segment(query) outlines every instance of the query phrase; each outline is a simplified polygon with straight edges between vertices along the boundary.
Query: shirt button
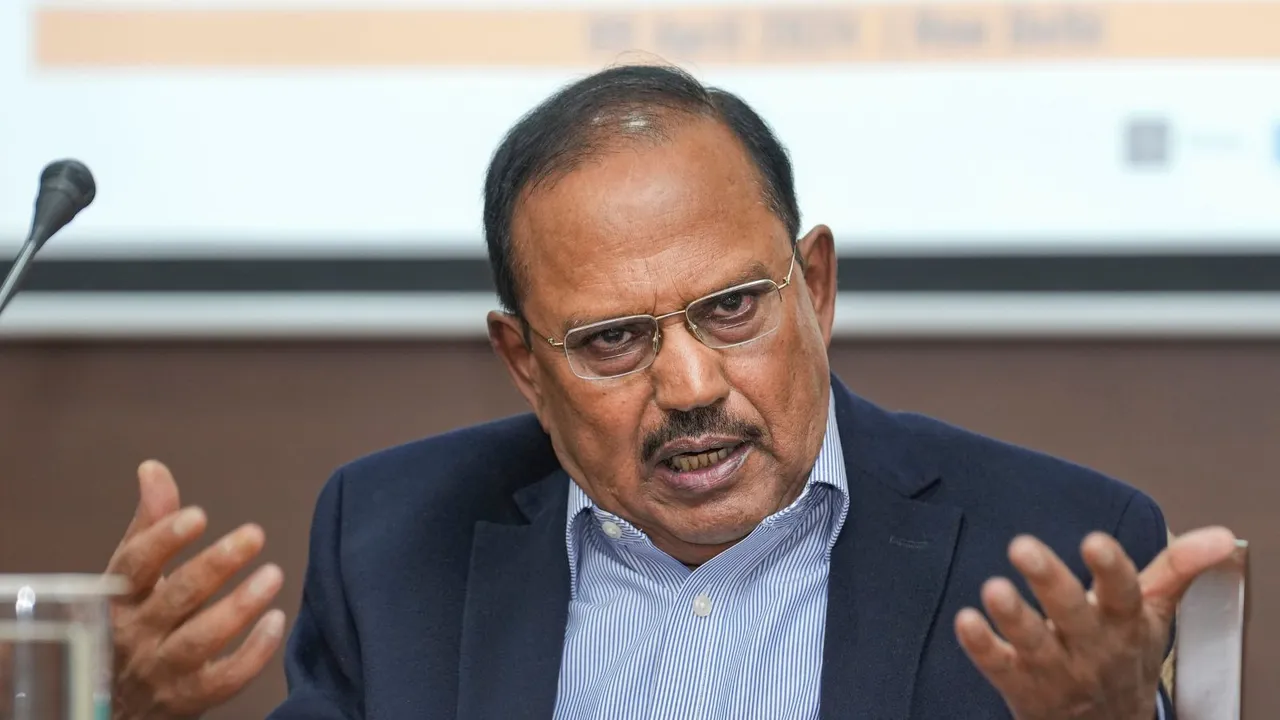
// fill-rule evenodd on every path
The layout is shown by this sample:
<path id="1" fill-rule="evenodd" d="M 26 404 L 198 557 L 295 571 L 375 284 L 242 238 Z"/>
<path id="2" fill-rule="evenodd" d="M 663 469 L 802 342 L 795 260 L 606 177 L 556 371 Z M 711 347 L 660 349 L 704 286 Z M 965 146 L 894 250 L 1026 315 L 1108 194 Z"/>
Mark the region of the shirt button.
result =
<path id="1" fill-rule="evenodd" d="M 709 616 L 712 610 L 712 603 L 710 597 L 704 593 L 697 596 L 693 601 L 693 611 L 696 616 L 701 617 L 705 617 Z"/>
<path id="2" fill-rule="evenodd" d="M 618 524 L 612 521 L 604 521 L 601 526 L 605 534 L 610 538 L 616 540 L 622 536 L 622 529 Z"/>

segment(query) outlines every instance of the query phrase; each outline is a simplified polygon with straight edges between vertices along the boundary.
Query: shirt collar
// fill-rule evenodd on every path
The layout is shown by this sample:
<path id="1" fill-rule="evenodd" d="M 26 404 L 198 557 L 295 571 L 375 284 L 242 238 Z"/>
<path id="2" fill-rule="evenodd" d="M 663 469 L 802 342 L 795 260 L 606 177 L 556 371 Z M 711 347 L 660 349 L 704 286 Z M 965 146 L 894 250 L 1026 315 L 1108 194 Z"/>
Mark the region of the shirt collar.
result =
<path id="1" fill-rule="evenodd" d="M 840 497 L 841 521 L 836 523 L 828 548 L 833 545 L 840 531 L 849 503 L 849 491 L 842 447 L 836 419 L 834 389 L 829 396 L 826 428 L 820 452 L 802 493 L 791 505 L 766 518 L 762 524 L 776 524 L 806 504 L 806 500 L 815 486 L 825 486 L 835 489 Z M 566 537 L 571 558 L 577 555 L 574 545 L 574 527 L 580 518 L 589 513 L 621 523 L 626 522 L 597 507 L 577 482 L 570 479 L 566 524 Z"/>

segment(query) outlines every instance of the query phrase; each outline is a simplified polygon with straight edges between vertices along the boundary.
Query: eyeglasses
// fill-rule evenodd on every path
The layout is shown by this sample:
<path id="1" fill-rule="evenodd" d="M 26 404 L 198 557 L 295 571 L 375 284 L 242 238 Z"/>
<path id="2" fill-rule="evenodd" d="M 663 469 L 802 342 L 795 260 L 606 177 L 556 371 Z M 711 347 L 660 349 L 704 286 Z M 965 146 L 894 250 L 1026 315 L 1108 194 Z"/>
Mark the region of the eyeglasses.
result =
<path id="1" fill-rule="evenodd" d="M 779 327 L 782 314 L 782 289 L 790 285 L 796 259 L 793 251 L 787 274 L 781 283 L 766 279 L 740 284 L 694 300 L 686 308 L 661 315 L 635 315 L 593 323 L 570 330 L 563 340 L 543 337 L 550 346 L 562 349 L 573 372 L 582 379 L 597 380 L 620 377 L 647 369 L 655 359 L 662 342 L 661 321 L 683 314 L 690 333 L 709 348 L 724 349 L 745 345 L 769 335 Z"/>

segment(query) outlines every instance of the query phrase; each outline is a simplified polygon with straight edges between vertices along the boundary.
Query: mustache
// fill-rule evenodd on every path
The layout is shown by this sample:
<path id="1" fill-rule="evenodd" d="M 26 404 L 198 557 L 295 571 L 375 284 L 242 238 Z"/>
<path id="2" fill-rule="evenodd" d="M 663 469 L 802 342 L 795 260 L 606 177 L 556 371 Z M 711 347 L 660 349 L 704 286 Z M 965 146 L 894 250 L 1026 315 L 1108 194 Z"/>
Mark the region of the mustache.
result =
<path id="1" fill-rule="evenodd" d="M 677 440 L 708 435 L 722 435 L 741 438 L 744 442 L 757 443 L 763 438 L 764 433 L 758 426 L 730 415 L 723 405 L 718 404 L 687 411 L 668 411 L 661 426 L 646 435 L 642 443 L 641 459 L 644 464 L 649 464 L 664 445 Z"/>

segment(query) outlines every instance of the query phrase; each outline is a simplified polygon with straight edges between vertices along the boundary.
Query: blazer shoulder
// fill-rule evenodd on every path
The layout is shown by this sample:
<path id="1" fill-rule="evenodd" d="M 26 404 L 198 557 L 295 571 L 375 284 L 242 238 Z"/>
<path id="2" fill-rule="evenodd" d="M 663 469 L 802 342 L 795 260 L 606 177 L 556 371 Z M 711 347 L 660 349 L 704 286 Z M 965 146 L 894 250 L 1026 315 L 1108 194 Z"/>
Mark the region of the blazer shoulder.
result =
<path id="1" fill-rule="evenodd" d="M 423 463 L 429 460 L 440 471 L 465 470 L 478 464 L 489 465 L 507 463 L 516 464 L 524 461 L 527 455 L 536 455 L 550 451 L 549 440 L 532 414 L 526 413 L 453 430 L 390 447 L 359 457 L 343 465 L 340 469 L 346 476 L 357 477 L 385 475 L 409 468 L 420 470 Z"/>
<path id="2" fill-rule="evenodd" d="M 909 445 L 932 465 L 951 499 L 972 509 L 1006 513 L 1034 522 L 1047 517 L 1114 533 L 1126 515 L 1136 510 L 1159 512 L 1153 499 L 1133 485 L 1085 465 L 959 427 L 937 419 L 913 413 L 894 413 L 895 419 L 911 438 Z"/>
<path id="3" fill-rule="evenodd" d="M 559 467 L 549 439 L 533 414 L 523 414 L 454 430 L 380 450 L 343 464 L 329 481 L 342 484 L 343 510 L 348 517 L 369 513 L 383 516 L 407 511 L 431 518 L 489 519 L 502 516 L 511 506 L 511 496 L 523 486 L 537 482 Z"/>

